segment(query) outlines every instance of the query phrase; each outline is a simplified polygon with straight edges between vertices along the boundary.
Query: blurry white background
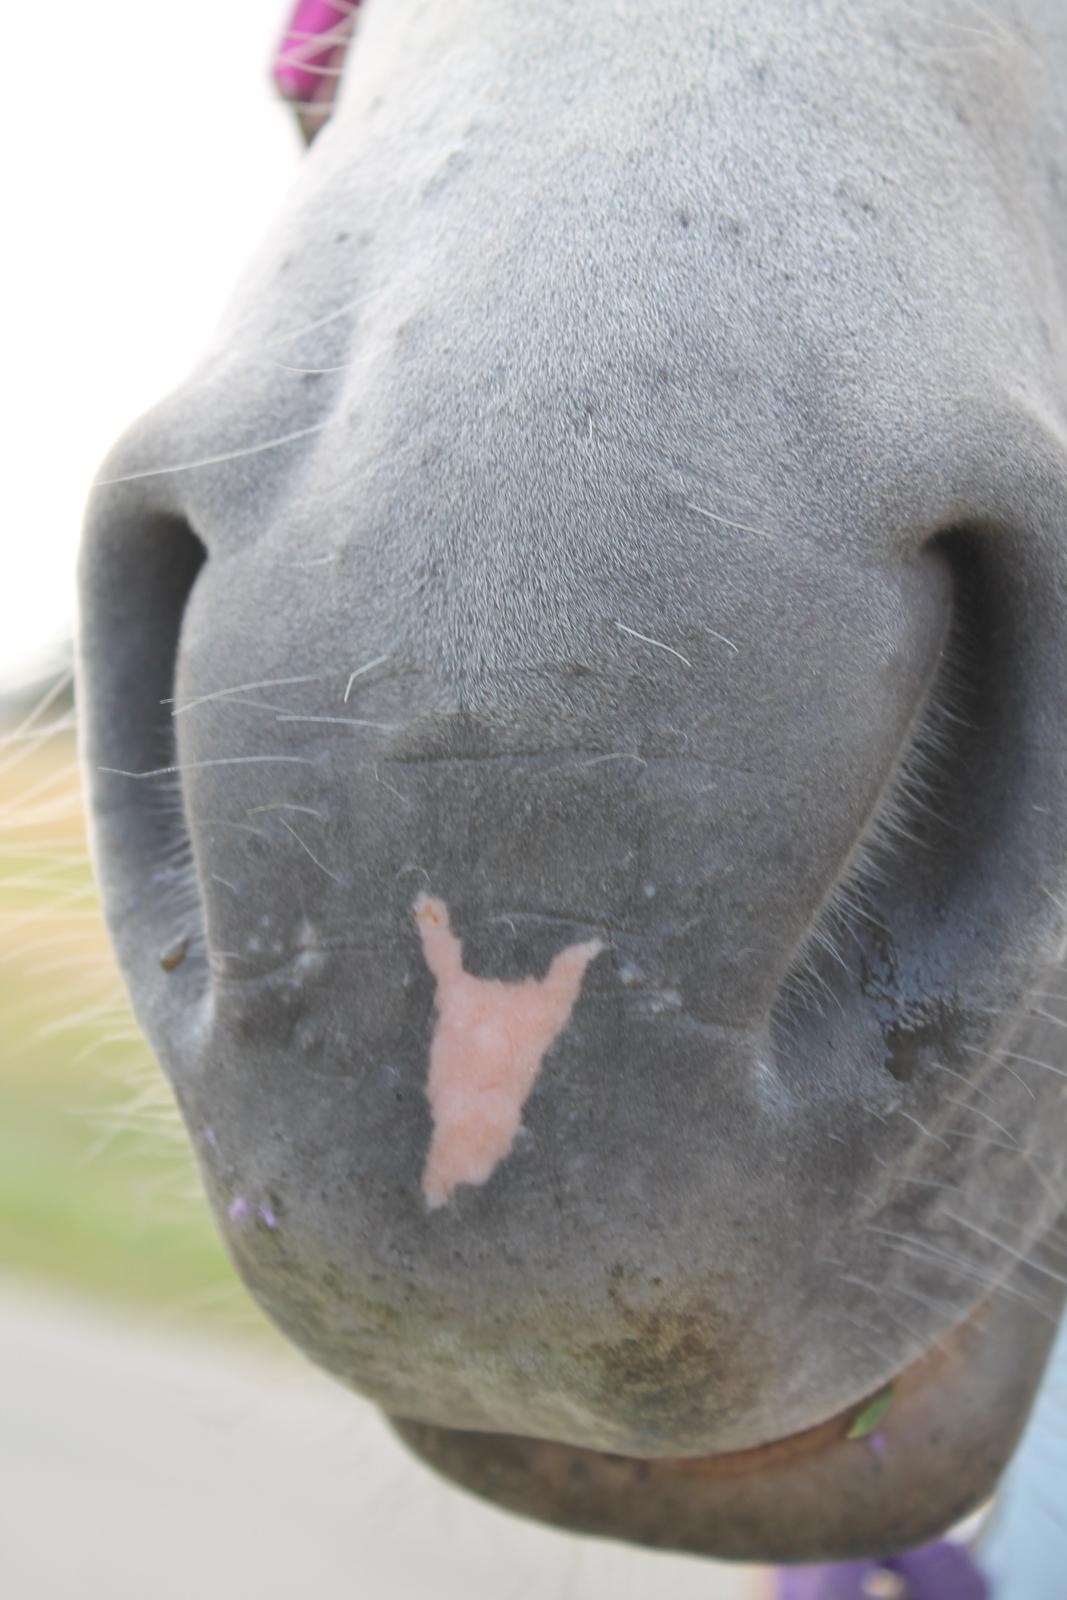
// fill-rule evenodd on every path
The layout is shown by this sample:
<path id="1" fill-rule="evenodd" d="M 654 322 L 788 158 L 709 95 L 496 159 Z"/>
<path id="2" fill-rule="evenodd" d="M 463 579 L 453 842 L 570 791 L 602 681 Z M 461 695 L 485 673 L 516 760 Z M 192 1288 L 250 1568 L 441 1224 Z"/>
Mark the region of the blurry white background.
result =
<path id="1" fill-rule="evenodd" d="M 123 428 L 181 377 L 203 347 L 237 274 L 276 210 L 299 162 L 300 146 L 290 113 L 271 95 L 270 52 L 285 20 L 285 0 L 100 0 L 60 0 L 37 13 L 33 31 L 8 28 L 4 96 L 5 134 L 2 373 L 5 496 L 0 546 L 0 692 L 18 679 L 47 670 L 49 656 L 71 631 L 73 563 L 86 490 L 100 459 Z"/>

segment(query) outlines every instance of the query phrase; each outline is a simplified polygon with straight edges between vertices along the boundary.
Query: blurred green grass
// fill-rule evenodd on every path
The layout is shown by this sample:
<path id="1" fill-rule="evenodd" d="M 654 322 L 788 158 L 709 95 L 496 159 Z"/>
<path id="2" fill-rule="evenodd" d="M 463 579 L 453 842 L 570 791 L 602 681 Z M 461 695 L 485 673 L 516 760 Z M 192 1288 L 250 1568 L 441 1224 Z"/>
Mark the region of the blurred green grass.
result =
<path id="1" fill-rule="evenodd" d="M 0 741 L 0 1270 L 149 1308 L 166 1321 L 206 1323 L 218 1331 L 268 1332 L 239 1285 L 211 1224 L 191 1153 L 163 1079 L 129 1014 L 101 922 L 87 856 L 72 732 L 63 726 L 49 738 Z"/>

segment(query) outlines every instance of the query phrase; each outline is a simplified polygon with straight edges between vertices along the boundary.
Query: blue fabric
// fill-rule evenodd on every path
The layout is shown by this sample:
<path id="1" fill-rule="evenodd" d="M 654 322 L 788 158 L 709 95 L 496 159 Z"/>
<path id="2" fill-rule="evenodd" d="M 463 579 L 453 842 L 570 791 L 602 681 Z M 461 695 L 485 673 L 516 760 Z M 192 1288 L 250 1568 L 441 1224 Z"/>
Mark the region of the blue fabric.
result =
<path id="1" fill-rule="evenodd" d="M 993 1600 L 1067 1600 L 1067 1319 L 1062 1323 L 1038 1399 L 1011 1467 L 1003 1480 L 988 1530 L 981 1538 L 974 1555 L 988 1577 Z"/>

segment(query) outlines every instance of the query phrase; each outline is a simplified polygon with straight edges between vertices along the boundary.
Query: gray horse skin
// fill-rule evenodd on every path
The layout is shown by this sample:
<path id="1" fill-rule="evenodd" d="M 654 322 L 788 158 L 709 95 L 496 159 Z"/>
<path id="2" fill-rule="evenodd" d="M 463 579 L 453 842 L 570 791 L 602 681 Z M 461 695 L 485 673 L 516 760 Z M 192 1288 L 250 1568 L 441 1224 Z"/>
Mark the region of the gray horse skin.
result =
<path id="1" fill-rule="evenodd" d="M 97 871 L 135 1011 L 176 1092 L 228 1250 L 265 1312 L 316 1362 L 379 1404 L 427 1461 L 497 1502 L 574 1528 L 741 1559 L 835 1557 L 921 1541 L 985 1498 L 1015 1446 L 1063 1299 L 1054 1232 L 1067 1202 L 1063 972 L 1067 947 L 1067 317 L 1067 16 L 1061 0 L 612 0 L 367 0 L 336 109 L 203 361 L 115 450 L 95 487 L 82 558 L 81 697 Z M 856 1415 L 894 1378 L 889 1412 L 866 1437 Z"/>

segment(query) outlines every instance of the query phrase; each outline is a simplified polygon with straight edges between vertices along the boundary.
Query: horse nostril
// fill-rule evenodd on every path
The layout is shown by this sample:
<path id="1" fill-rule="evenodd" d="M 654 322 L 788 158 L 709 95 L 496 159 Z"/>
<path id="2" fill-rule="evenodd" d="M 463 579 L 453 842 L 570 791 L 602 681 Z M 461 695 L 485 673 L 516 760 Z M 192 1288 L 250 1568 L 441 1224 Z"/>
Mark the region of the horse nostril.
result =
<path id="1" fill-rule="evenodd" d="M 200 930 L 199 899 L 191 866 L 191 846 L 176 768 L 173 695 L 182 624 L 187 602 L 207 556 L 203 545 L 181 516 L 129 507 L 102 490 L 89 518 L 80 564 L 79 686 L 83 746 L 93 828 L 93 849 L 109 924 L 142 1023 L 152 1037 L 151 1014 L 161 975 L 190 970 L 190 963 L 174 959 L 174 950 L 192 951 Z"/>
<path id="2" fill-rule="evenodd" d="M 904 899 L 911 908 L 949 902 L 962 876 L 973 870 L 972 855 L 994 823 L 978 775 L 988 771 L 989 747 L 996 748 L 998 669 L 993 603 L 978 536 L 967 529 L 952 529 L 931 541 L 923 554 L 947 574 L 945 624 L 929 675 L 896 751 L 892 752 L 872 808 L 802 939 L 782 988 L 780 1006 L 784 1013 L 816 1007 L 835 990 L 857 949 L 874 930 L 883 930 L 892 905 Z"/>
<path id="3" fill-rule="evenodd" d="M 1041 819 L 1049 800 L 1032 757 L 1030 731 L 1043 719 L 1042 649 L 1026 619 L 1017 537 L 1008 527 L 979 522 L 951 527 L 929 542 L 925 553 L 946 566 L 951 585 L 951 608 L 937 662 L 863 831 L 800 947 L 775 1009 L 774 1026 L 783 1071 L 807 1078 L 815 1061 L 867 1060 L 867 1070 L 882 1069 L 916 1096 L 945 1086 L 944 1071 L 966 1081 L 975 1075 L 969 1036 L 979 1022 L 1018 1004 L 1018 953 L 1039 937 L 1044 914 L 1032 869 Z"/>

